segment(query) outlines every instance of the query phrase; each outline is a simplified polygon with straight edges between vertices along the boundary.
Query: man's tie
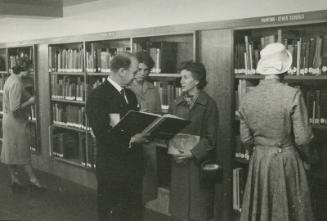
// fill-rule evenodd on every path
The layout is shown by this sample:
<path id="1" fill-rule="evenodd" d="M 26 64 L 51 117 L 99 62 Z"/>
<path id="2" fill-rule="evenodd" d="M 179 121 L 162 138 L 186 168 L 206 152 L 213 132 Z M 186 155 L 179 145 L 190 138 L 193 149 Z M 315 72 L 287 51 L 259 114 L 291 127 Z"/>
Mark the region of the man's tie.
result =
<path id="1" fill-rule="evenodd" d="M 126 96 L 125 91 L 123 88 L 120 92 L 121 95 L 126 103 L 127 105 L 128 103 L 128 101 Z"/>

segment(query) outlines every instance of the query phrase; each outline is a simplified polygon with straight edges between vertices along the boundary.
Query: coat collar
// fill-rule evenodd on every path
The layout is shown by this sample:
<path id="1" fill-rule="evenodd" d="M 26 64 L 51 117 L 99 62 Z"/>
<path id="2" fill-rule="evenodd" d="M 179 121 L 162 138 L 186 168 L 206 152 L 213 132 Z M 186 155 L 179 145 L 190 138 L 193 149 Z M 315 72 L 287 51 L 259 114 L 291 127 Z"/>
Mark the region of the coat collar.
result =
<path id="1" fill-rule="evenodd" d="M 197 104 L 199 104 L 205 106 L 208 102 L 209 97 L 207 93 L 202 90 L 199 93 L 199 95 L 195 102 Z M 175 101 L 176 105 L 179 105 L 186 101 L 183 99 L 183 96 L 180 96 L 178 97 L 177 97 Z"/>

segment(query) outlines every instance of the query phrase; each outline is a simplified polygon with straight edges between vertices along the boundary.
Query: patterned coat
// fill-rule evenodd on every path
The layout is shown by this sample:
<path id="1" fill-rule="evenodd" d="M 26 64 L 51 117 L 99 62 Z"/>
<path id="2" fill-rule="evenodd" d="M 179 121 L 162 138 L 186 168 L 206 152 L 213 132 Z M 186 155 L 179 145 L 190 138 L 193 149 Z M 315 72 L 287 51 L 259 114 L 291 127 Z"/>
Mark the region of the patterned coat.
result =
<path id="1" fill-rule="evenodd" d="M 242 142 L 249 145 L 254 144 L 254 150 L 250 160 L 248 175 L 242 206 L 241 221 L 309 221 L 313 220 L 309 189 L 306 174 L 299 153 L 303 147 L 309 143 L 312 138 L 312 133 L 307 114 L 307 110 L 300 90 L 288 86 L 275 79 L 261 81 L 259 85 L 248 93 L 246 95 L 242 101 L 240 108 L 241 122 L 240 130 Z"/>
<path id="2" fill-rule="evenodd" d="M 210 219 L 213 214 L 213 205 L 214 191 L 213 187 L 204 186 L 200 185 L 199 174 L 199 162 L 200 162 L 207 157 L 209 151 L 216 147 L 218 123 L 218 113 L 217 106 L 214 100 L 207 95 L 204 91 L 201 91 L 191 110 L 182 97 L 178 97 L 170 107 L 170 113 L 192 121 L 181 133 L 183 133 L 200 136 L 200 142 L 191 151 L 194 157 L 185 164 L 179 164 L 173 161 L 172 162 L 170 197 L 170 211 L 173 217 L 180 220 L 185 219 L 191 219 L 197 221 L 205 221 Z"/>

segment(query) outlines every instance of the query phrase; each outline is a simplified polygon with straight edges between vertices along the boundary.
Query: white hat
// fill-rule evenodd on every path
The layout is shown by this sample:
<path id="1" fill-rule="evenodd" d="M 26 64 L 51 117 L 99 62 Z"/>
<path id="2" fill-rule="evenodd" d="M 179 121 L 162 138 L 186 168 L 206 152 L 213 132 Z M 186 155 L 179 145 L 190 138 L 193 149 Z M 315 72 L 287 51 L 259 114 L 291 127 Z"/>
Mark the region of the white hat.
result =
<path id="1" fill-rule="evenodd" d="M 290 68 L 292 64 L 292 54 L 287 50 L 283 44 L 279 43 L 270 43 L 272 44 L 268 44 L 265 48 L 261 50 L 260 55 L 261 57 L 258 63 L 256 72 L 261 74 L 264 75 L 272 75 L 281 74 L 287 72 Z"/>

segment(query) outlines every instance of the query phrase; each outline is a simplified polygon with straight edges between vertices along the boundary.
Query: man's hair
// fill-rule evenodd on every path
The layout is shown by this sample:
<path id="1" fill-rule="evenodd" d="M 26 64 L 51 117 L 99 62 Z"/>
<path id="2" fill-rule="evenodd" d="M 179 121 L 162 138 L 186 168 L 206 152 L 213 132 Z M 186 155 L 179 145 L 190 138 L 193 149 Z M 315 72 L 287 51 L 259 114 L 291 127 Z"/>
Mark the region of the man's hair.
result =
<path id="1" fill-rule="evenodd" d="M 15 66 L 12 69 L 14 74 L 16 74 L 16 75 L 23 71 L 28 71 L 32 66 L 32 62 L 26 58 L 19 58 L 14 62 L 16 62 Z"/>
<path id="2" fill-rule="evenodd" d="M 131 53 L 125 52 L 120 54 L 119 54 L 113 57 L 113 58 L 110 63 L 110 65 L 111 71 L 116 72 L 121 68 L 128 69 L 129 69 L 132 61 L 131 60 L 132 57 L 134 57 Z"/>
<path id="3" fill-rule="evenodd" d="M 202 89 L 207 85 L 206 74 L 206 70 L 203 64 L 199 62 L 190 61 L 186 61 L 182 63 L 179 69 L 180 71 L 185 70 L 190 71 L 192 74 L 193 78 L 199 81 L 198 85 L 197 86 L 198 89 Z"/>
<path id="4" fill-rule="evenodd" d="M 136 52 L 135 55 L 139 63 L 143 63 L 147 66 L 150 71 L 153 67 L 155 63 L 149 54 L 143 51 L 139 51 L 141 52 Z"/>

